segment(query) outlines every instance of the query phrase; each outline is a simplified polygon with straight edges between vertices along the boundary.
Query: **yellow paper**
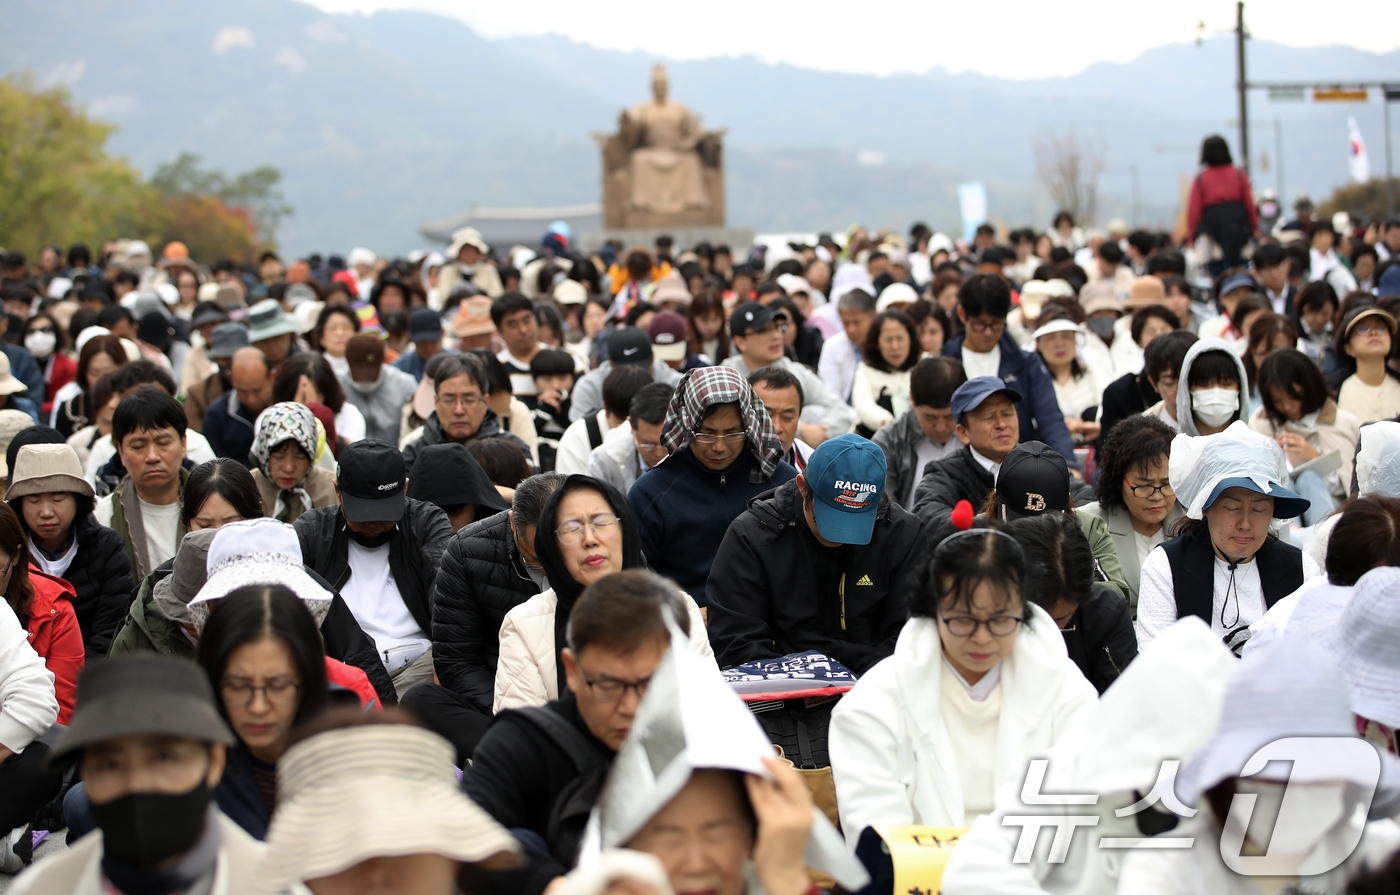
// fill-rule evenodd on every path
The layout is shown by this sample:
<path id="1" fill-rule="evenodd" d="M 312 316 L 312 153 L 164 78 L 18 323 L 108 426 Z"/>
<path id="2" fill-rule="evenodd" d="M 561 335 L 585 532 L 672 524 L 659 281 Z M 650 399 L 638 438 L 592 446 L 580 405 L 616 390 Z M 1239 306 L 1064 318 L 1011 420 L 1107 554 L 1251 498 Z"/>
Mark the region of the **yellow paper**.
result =
<path id="1" fill-rule="evenodd" d="M 915 825 L 876 825 L 875 829 L 889 847 L 894 871 L 893 895 L 936 895 L 940 892 L 942 874 L 953 849 L 968 829 Z"/>

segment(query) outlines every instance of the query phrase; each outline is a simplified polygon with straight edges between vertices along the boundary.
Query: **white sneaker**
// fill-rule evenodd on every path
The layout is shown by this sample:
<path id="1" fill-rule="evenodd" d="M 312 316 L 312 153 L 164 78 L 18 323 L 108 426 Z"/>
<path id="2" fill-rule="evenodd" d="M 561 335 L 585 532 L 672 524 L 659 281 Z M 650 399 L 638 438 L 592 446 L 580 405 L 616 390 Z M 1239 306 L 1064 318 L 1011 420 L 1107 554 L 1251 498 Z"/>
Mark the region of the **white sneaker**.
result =
<path id="1" fill-rule="evenodd" d="M 14 874 L 23 870 L 25 866 L 22 860 L 15 852 L 14 846 L 19 842 L 21 837 L 26 834 L 27 827 L 22 826 L 11 831 L 0 838 L 0 872 Z"/>

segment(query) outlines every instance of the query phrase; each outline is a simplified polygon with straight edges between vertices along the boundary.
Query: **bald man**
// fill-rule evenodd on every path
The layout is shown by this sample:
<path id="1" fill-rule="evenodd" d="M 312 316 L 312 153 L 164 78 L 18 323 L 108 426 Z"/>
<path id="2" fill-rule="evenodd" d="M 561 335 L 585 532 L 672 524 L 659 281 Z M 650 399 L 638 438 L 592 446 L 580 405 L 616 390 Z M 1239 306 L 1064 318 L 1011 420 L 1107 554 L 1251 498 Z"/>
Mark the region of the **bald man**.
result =
<path id="1" fill-rule="evenodd" d="M 272 384 L 275 372 L 266 355 L 258 348 L 248 347 L 237 350 L 231 359 L 231 378 L 233 389 L 223 394 L 210 405 L 204 417 L 203 432 L 217 456 L 233 459 L 251 468 L 252 463 L 249 457 L 255 434 L 254 423 L 258 414 L 272 402 Z"/>

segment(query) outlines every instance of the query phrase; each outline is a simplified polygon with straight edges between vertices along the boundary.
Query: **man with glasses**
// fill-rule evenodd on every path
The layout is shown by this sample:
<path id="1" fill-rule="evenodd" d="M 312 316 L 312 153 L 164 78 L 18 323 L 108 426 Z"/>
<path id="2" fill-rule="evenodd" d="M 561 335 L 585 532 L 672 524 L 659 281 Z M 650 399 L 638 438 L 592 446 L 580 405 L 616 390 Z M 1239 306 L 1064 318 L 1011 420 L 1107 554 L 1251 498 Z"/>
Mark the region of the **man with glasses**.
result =
<path id="1" fill-rule="evenodd" d="M 517 485 L 510 509 L 463 527 L 448 543 L 437 578 L 432 613 L 433 662 L 437 680 L 416 685 L 402 701 L 424 724 L 454 744 L 460 767 L 466 767 L 491 720 L 494 685 L 499 654 L 499 631 L 507 612 L 550 586 L 534 549 L 535 531 L 547 500 L 565 481 L 564 475 L 551 472 L 531 476 Z"/>
<path id="2" fill-rule="evenodd" d="M 1072 442 L 1055 394 L 1053 381 L 1037 352 L 1022 350 L 1006 330 L 1006 321 L 1011 305 L 1010 287 L 1004 278 L 995 274 L 977 274 L 963 283 L 958 292 L 958 316 L 965 332 L 944 343 L 941 354 L 961 360 L 968 379 L 997 378 L 1020 397 L 1014 412 L 1018 418 L 1019 440 L 1045 442 L 1061 454 L 1072 467 L 1075 462 Z"/>
<path id="3" fill-rule="evenodd" d="M 808 650 L 820 651 L 861 675 L 892 652 L 899 632 L 907 619 L 905 576 L 924 556 L 927 548 L 923 522 L 886 497 L 886 464 L 882 449 L 854 433 L 825 442 L 813 452 L 802 474 L 757 500 L 730 526 L 716 556 L 706 587 L 710 603 L 708 632 L 721 668 Z"/>
<path id="4" fill-rule="evenodd" d="M 928 525 L 931 532 L 936 532 L 948 519 L 959 501 L 968 500 L 977 512 L 996 485 L 996 478 L 1003 460 L 1020 441 L 1019 420 L 1016 405 L 1022 401 L 1021 395 L 994 376 L 981 376 L 970 379 L 953 392 L 949 406 L 955 422 L 955 434 L 963 446 L 961 450 L 926 465 L 915 491 L 911 511 Z"/>
<path id="5" fill-rule="evenodd" d="M 827 439 L 849 432 L 855 424 L 855 412 L 815 372 L 784 355 L 784 335 L 791 324 L 787 314 L 782 308 L 747 302 L 736 307 L 730 317 L 730 331 L 733 345 L 737 353 L 725 360 L 722 364 L 738 371 L 741 376 L 748 377 L 753 371 L 772 366 L 787 370 L 801 383 L 804 399 L 799 435 L 804 442 L 814 447 Z"/>
<path id="6" fill-rule="evenodd" d="M 403 443 L 403 454 L 406 467 L 411 469 L 421 447 L 446 442 L 467 443 L 475 438 L 502 437 L 512 441 L 529 456 L 529 448 L 517 436 L 503 429 L 500 419 L 488 405 L 489 387 L 488 375 L 481 360 L 468 353 L 443 356 L 434 373 L 434 409 L 423 426 Z"/>
<path id="7" fill-rule="evenodd" d="M 651 569 L 677 582 L 703 610 L 706 605 L 706 583 L 714 557 L 732 521 L 744 512 L 752 499 L 796 477 L 795 469 L 781 460 L 782 449 L 766 411 L 746 379 L 729 366 L 693 369 L 681 382 L 661 428 L 660 443 L 673 452 L 667 460 L 638 477 L 627 497 L 636 515 L 642 549 Z"/>
<path id="8" fill-rule="evenodd" d="M 671 642 L 662 614 L 667 611 L 688 635 L 690 615 L 672 586 L 651 572 L 634 570 L 610 574 L 583 591 L 571 613 L 561 657 L 569 690 L 547 705 L 503 711 L 476 748 L 471 766 L 465 770 L 463 784 L 469 796 L 519 839 L 526 849 L 526 866 L 493 879 L 491 889 L 537 895 L 573 864 L 581 833 L 616 752 L 628 736 L 649 682 Z"/>
<path id="9" fill-rule="evenodd" d="M 413 684 L 433 679 L 430 597 L 452 530 L 446 514 L 431 503 L 406 498 L 406 471 L 403 456 L 392 444 L 367 438 L 341 450 L 336 469 L 337 505 L 307 511 L 294 522 L 305 564 L 338 590 L 362 629 L 375 643 L 375 647 L 400 699 Z"/>
<path id="10" fill-rule="evenodd" d="M 625 495 L 641 474 L 665 461 L 671 451 L 660 443 L 661 430 L 674 390 L 672 386 L 659 382 L 650 382 L 638 389 L 631 400 L 627 418 L 629 425 L 616 427 L 608 431 L 601 445 L 593 449 L 588 460 L 587 475 L 613 485 Z"/>

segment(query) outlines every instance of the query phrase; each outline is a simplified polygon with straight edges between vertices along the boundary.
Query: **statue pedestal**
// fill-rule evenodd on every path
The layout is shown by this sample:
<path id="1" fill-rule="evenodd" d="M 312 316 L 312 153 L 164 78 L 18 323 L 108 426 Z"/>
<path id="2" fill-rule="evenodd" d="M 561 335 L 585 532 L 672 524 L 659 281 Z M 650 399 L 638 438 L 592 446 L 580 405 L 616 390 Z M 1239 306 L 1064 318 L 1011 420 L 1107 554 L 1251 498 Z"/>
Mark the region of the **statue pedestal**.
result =
<path id="1" fill-rule="evenodd" d="M 608 240 L 616 239 L 626 247 L 640 247 L 652 250 L 657 236 L 668 235 L 674 239 L 677 252 L 688 249 L 701 242 L 707 242 L 713 245 L 724 244 L 730 247 L 735 263 L 746 260 L 754 244 L 755 231 L 747 228 L 731 228 L 720 226 L 658 226 L 649 228 L 627 229 L 610 229 L 577 233 L 574 240 L 582 251 L 592 252 L 602 247 Z"/>
<path id="2" fill-rule="evenodd" d="M 707 204 L 702 208 L 688 208 L 672 212 L 660 212 L 635 205 L 632 163 L 633 151 L 622 133 L 592 135 L 600 145 L 603 217 L 603 224 L 606 230 L 674 230 L 686 228 L 723 228 L 725 221 L 725 198 L 722 147 L 723 131 L 704 134 L 695 148 L 699 161 L 700 185 Z"/>

